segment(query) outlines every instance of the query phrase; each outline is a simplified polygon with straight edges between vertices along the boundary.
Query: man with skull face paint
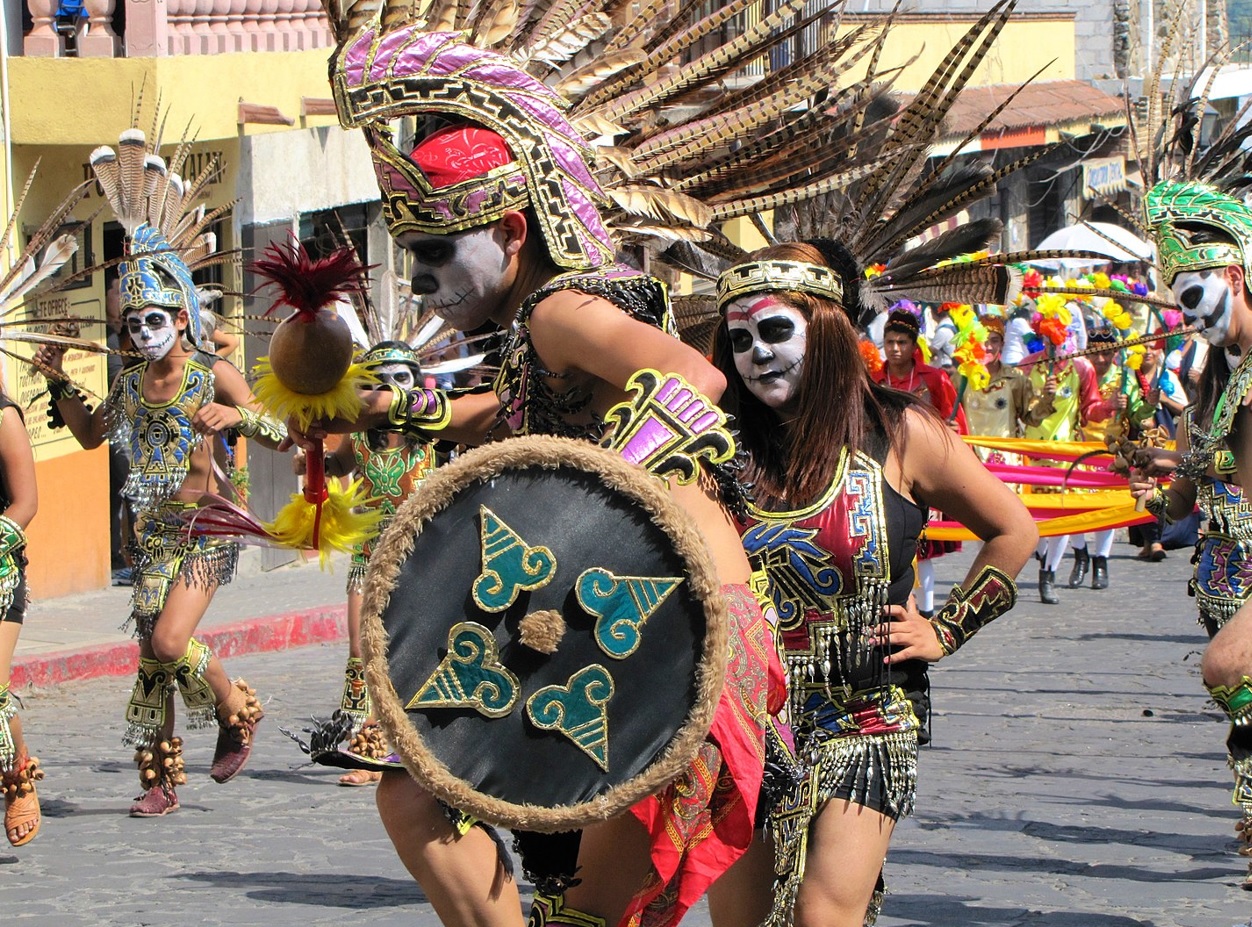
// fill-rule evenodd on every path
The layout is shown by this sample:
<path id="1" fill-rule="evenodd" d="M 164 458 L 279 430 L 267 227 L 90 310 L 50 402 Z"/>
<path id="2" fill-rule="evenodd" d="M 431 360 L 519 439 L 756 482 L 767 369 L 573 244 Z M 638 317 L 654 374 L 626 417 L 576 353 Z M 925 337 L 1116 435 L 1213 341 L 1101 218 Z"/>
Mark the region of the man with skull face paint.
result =
<path id="1" fill-rule="evenodd" d="M 357 474 L 369 509 L 382 509 L 384 518 L 364 541 L 354 549 L 347 581 L 347 617 L 349 652 L 340 709 L 352 719 L 354 733 L 363 727 L 371 717 L 371 703 L 366 686 L 360 636 L 364 580 L 373 546 L 401 504 L 436 466 L 435 443 L 415 434 L 404 435 L 393 432 L 369 431 L 353 433 L 325 458 L 325 475 L 331 478 Z M 421 374 L 417 353 L 405 342 L 388 340 L 373 346 L 361 360 L 378 378 L 380 388 L 408 392 L 419 386 Z M 378 781 L 382 773 L 367 769 L 352 769 L 339 778 L 341 786 L 362 786 Z M 302 450 L 293 458 L 297 476 L 305 473 L 305 456 Z"/>
<path id="2" fill-rule="evenodd" d="M 121 318 L 134 346 L 145 359 L 118 376 L 106 402 L 91 412 L 76 393 L 50 381 L 53 398 L 67 426 L 82 446 L 91 450 L 107 440 L 129 443 L 132 465 L 122 493 L 136 505 L 136 551 L 131 612 L 140 645 L 138 676 L 126 713 L 128 723 L 124 742 L 135 747 L 143 793 L 129 809 L 134 817 L 158 817 L 179 810 L 175 787 L 184 781 L 180 738 L 174 737 L 174 689 L 179 689 L 188 710 L 187 727 L 219 726 L 219 737 L 210 776 L 220 783 L 235 777 L 247 761 L 262 712 L 253 692 L 242 679 L 232 683 L 218 658 L 193 635 L 218 586 L 231 580 L 237 559 L 237 544 L 219 539 L 190 536 L 186 518 L 202 495 L 219 490 L 211 444 L 230 429 L 273 449 L 286 437 L 282 425 L 265 417 L 238 369 L 201 348 L 200 302 L 190 270 L 157 228 L 143 223 L 128 240 L 128 258 L 121 266 Z M 35 357 L 47 370 L 62 370 L 64 350 L 45 346 Z"/>
<path id="3" fill-rule="evenodd" d="M 1187 428 L 1179 436 L 1179 455 L 1157 454 L 1145 470 L 1132 473 L 1132 491 L 1148 498 L 1148 509 L 1160 515 L 1172 509 L 1170 495 L 1155 485 L 1154 475 L 1176 465 L 1177 473 L 1197 486 L 1210 486 L 1211 504 L 1230 494 L 1211 495 L 1234 476 L 1242 487 L 1252 484 L 1252 331 L 1252 207 L 1208 182 L 1166 180 L 1155 185 L 1144 197 L 1144 214 L 1158 250 L 1160 270 L 1189 326 L 1197 327 L 1210 346 L 1207 380 L 1230 369 L 1220 396 L 1185 417 Z M 1236 826 L 1246 855 L 1252 855 L 1252 607 L 1245 603 L 1216 631 L 1202 659 L 1202 680 L 1214 700 L 1233 721 L 1227 745 L 1235 782 L 1234 802 L 1242 809 L 1242 819 Z M 1252 545 L 1252 518 L 1245 503 L 1236 495 L 1221 507 L 1221 526 L 1241 553 Z M 1252 890 L 1252 867 L 1242 887 Z"/>
<path id="4" fill-rule="evenodd" d="M 386 429 L 473 445 L 512 434 L 548 434 L 598 441 L 605 435 L 607 410 L 627 399 L 626 382 L 643 368 L 680 375 L 699 393 L 715 402 L 725 380 L 700 354 L 677 338 L 666 288 L 658 279 L 615 262 L 616 247 L 599 211 L 606 199 L 589 167 L 587 142 L 567 119 L 563 100 L 507 58 L 464 44 L 454 35 L 405 26 L 405 35 L 370 30 L 340 47 L 333 81 L 341 123 L 366 129 L 390 233 L 413 259 L 412 291 L 453 326 L 465 332 L 493 322 L 508 336 L 493 392 L 450 395 L 439 390 L 390 388 L 364 397 L 365 409 L 356 420 L 313 423 L 307 434 Z M 677 780 L 624 814 L 587 828 L 579 835 L 521 835 L 524 866 L 539 878 L 530 923 L 592 927 L 645 917 L 648 924 L 671 925 L 742 855 L 752 841 L 753 821 L 763 773 L 767 693 L 781 694 L 783 680 L 757 600 L 748 587 L 751 570 L 713 475 L 704 470 L 694 483 L 671 486 L 672 496 L 699 524 L 731 615 L 730 644 L 742 671 L 727 676 L 699 761 Z M 513 925 L 520 923 L 517 885 L 500 864 L 490 835 L 458 812 L 450 814 L 405 771 L 384 772 L 377 793 L 379 812 L 402 861 L 423 887 L 444 924 Z M 709 899 L 718 923 L 756 925 L 762 898 L 743 899 L 714 886 Z M 396 144 L 387 123 L 400 115 L 416 117 L 418 132 L 413 143 Z M 768 878 L 768 859 L 753 864 Z"/>
<path id="5" fill-rule="evenodd" d="M 927 666 L 954 652 L 981 627 L 1012 607 L 1017 593 L 1012 579 L 1033 550 L 1036 534 L 1030 515 L 1015 496 L 917 395 L 874 384 L 860 358 L 856 327 L 856 276 L 834 242 L 772 245 L 719 276 L 717 296 L 723 319 L 715 334 L 714 361 L 729 380 L 723 404 L 739 423 L 755 498 L 737 524 L 750 557 L 766 566 L 790 680 L 789 715 L 804 776 L 771 812 L 778 879 L 769 923 L 860 927 L 881 901 L 881 869 L 896 821 L 913 810 L 919 742 L 925 742 L 929 707 Z M 913 554 L 931 504 L 968 525 L 984 542 L 966 578 L 931 620 L 919 614 L 911 597 Z"/>

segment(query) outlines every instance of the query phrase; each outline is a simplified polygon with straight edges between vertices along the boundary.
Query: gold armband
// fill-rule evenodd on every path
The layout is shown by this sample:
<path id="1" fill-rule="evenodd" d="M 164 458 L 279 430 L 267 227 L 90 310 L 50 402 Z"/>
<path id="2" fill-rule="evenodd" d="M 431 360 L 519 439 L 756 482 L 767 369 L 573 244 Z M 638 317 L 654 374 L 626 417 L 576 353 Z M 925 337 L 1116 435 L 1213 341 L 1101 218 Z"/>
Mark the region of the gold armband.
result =
<path id="1" fill-rule="evenodd" d="M 279 443 L 287 437 L 287 430 L 285 425 L 268 415 L 258 413 L 244 406 L 235 406 L 242 419 L 236 429 L 240 435 L 249 438 L 264 437 Z"/>
<path id="2" fill-rule="evenodd" d="M 428 433 L 441 431 L 450 424 L 452 415 L 449 395 L 443 390 L 424 388 L 405 390 L 391 387 L 392 399 L 386 416 L 392 428 L 403 433 L 422 432 Z"/>

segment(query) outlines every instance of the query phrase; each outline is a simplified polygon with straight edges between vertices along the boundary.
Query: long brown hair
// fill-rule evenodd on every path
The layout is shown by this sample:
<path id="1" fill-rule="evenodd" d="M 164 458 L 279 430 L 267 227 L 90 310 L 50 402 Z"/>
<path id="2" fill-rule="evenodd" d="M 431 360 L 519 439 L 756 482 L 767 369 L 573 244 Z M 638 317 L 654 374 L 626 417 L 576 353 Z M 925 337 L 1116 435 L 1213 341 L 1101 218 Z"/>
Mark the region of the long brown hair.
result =
<path id="1" fill-rule="evenodd" d="M 852 452 L 865 448 L 873 433 L 881 434 L 893 449 L 903 450 L 903 409 L 918 403 L 913 396 L 873 384 L 859 352 L 859 334 L 839 303 L 797 292 L 777 292 L 778 299 L 800 311 L 808 323 L 806 352 L 795 399 L 797 416 L 785 426 L 777 412 L 762 403 L 744 385 L 737 370 L 724 315 L 715 333 L 713 359 L 728 381 L 721 405 L 736 418 L 739 440 L 750 456 L 745 475 L 759 504 L 768 507 L 805 505 L 817 499 L 835 478 L 841 446 Z M 774 245 L 752 254 L 752 260 L 788 260 L 830 266 L 817 248 L 804 242 Z"/>

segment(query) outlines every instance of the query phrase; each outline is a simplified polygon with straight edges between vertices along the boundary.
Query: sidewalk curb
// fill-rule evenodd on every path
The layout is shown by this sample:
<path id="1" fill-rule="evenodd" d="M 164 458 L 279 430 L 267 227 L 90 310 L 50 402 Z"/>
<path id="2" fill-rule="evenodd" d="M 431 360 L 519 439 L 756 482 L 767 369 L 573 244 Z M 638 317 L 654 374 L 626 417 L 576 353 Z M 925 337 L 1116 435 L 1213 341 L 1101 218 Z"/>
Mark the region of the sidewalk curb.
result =
<path id="1" fill-rule="evenodd" d="M 202 628 L 195 637 L 207 645 L 221 658 L 280 650 L 343 639 L 347 636 L 346 605 L 323 606 Z M 107 676 L 128 676 L 135 672 L 138 659 L 138 645 L 134 639 L 76 649 L 61 650 L 15 658 L 12 666 L 11 687 L 16 690 L 32 687 L 44 687 Z"/>

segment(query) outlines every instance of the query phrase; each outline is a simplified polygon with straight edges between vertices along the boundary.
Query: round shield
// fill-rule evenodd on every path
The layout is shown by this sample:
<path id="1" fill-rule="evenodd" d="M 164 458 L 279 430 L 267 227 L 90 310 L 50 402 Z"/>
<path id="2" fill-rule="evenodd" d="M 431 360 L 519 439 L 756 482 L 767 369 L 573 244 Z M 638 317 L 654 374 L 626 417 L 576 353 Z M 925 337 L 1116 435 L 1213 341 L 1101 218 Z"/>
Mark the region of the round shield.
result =
<path id="1" fill-rule="evenodd" d="M 412 775 L 440 800 L 489 823 L 545 833 L 572 830 L 615 815 L 674 780 L 694 756 L 708 730 L 723 683 L 727 657 L 727 617 L 717 575 L 699 530 L 661 482 L 607 449 L 564 438 L 536 436 L 509 439 L 468 453 L 435 473 L 403 504 L 371 556 L 363 610 L 363 641 L 374 708 L 393 746 Z"/>

